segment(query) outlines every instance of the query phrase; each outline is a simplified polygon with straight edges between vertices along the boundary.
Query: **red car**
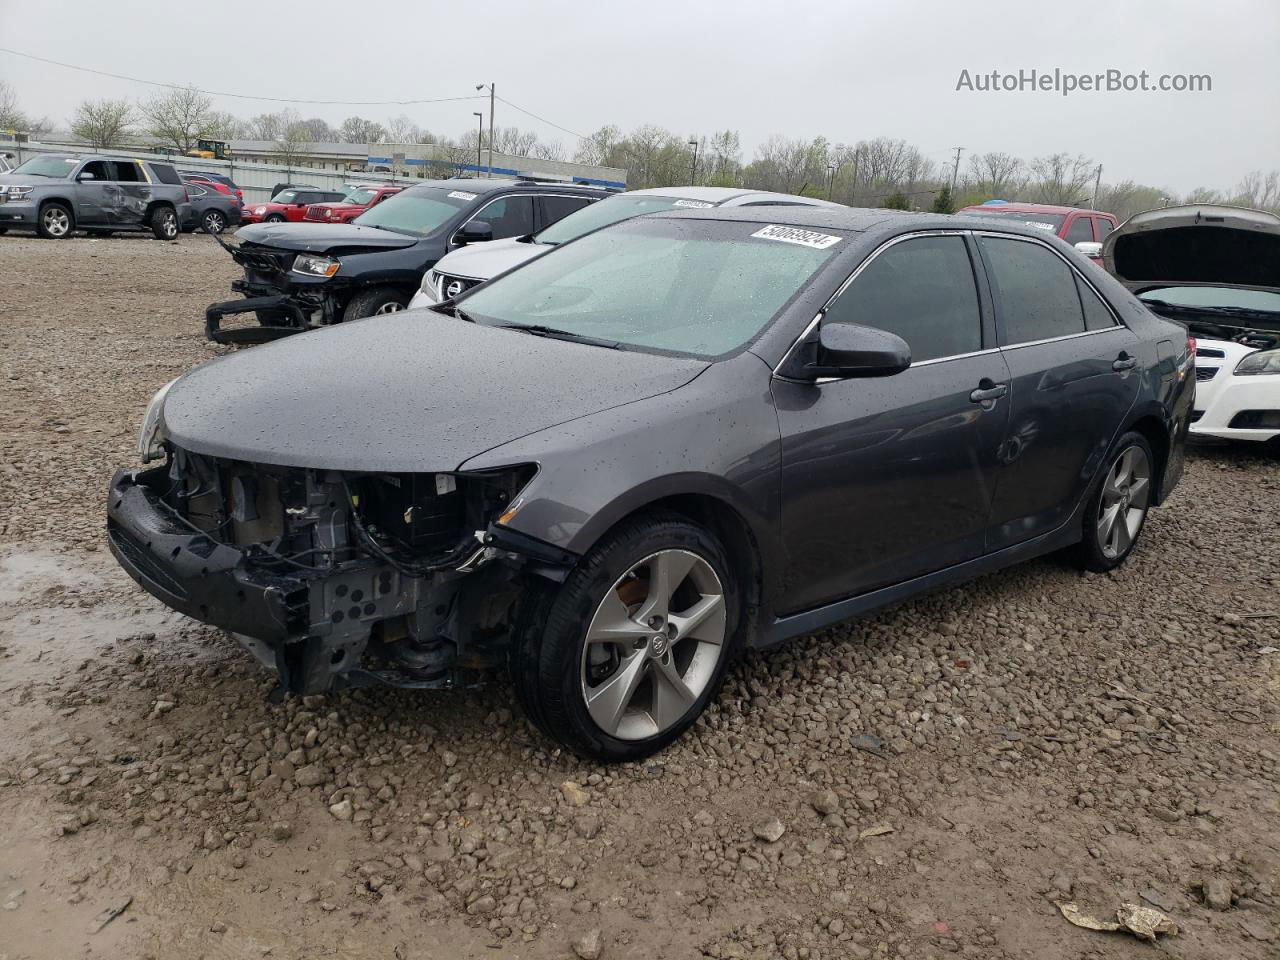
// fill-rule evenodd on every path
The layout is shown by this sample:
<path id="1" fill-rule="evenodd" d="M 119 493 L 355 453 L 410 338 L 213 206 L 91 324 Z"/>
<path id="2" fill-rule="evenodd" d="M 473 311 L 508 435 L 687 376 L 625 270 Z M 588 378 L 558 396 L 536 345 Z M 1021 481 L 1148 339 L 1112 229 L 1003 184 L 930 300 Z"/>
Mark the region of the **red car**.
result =
<path id="1" fill-rule="evenodd" d="M 402 190 L 401 186 L 368 185 L 354 187 L 341 202 L 314 204 L 307 208 L 303 220 L 313 222 L 342 223 L 349 222 L 370 208 Z"/>
<path id="2" fill-rule="evenodd" d="M 1062 206 L 1028 203 L 1017 203 L 1002 201 L 989 201 L 983 204 L 966 207 L 956 213 L 980 216 L 991 216 L 1011 218 L 1034 227 L 1041 227 L 1073 245 L 1097 264 L 1102 265 L 1101 242 L 1117 225 L 1117 218 L 1111 214 L 1093 210 Z"/>
<path id="3" fill-rule="evenodd" d="M 317 188 L 299 187 L 282 190 L 278 193 L 268 203 L 246 204 L 242 211 L 242 223 L 299 222 L 303 220 L 306 210 L 311 204 L 326 202 L 341 202 L 346 196 L 345 192 L 330 191 Z"/>
<path id="4" fill-rule="evenodd" d="M 193 183 L 229 196 L 234 196 L 239 203 L 243 205 L 243 191 L 228 178 L 200 173 L 180 173 L 181 179 L 186 183 Z"/>

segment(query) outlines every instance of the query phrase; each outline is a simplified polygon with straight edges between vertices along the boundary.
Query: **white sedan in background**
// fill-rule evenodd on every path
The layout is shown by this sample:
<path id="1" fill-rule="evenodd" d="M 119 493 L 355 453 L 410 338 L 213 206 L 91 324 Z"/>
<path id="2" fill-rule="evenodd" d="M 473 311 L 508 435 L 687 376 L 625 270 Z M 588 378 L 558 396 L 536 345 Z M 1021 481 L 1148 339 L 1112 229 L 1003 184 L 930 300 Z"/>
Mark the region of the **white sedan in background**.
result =
<path id="1" fill-rule="evenodd" d="M 610 197 L 581 209 L 532 236 L 491 241 L 463 247 L 448 254 L 424 275 L 420 291 L 411 299 L 410 308 L 429 306 L 453 297 L 495 276 L 551 250 L 555 246 L 607 225 L 638 216 L 672 209 L 780 205 L 843 206 L 819 199 L 772 192 L 738 188 L 685 186 L 636 190 Z"/>
<path id="2" fill-rule="evenodd" d="M 1280 442 L 1280 294 L 1280 217 L 1264 211 L 1219 205 L 1195 204 L 1157 209 L 1135 215 L 1108 236 L 1103 248 L 1104 267 L 1121 281 L 1155 313 L 1185 324 L 1197 343 L 1195 374 L 1197 391 L 1190 430 L 1193 435 L 1258 442 Z"/>

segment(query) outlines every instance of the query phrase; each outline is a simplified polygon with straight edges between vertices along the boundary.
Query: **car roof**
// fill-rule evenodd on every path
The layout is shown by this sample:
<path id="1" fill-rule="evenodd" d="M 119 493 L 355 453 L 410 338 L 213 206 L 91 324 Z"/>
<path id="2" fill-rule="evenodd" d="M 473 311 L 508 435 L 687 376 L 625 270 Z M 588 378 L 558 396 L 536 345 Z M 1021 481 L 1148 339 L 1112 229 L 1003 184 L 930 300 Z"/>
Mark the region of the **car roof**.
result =
<path id="1" fill-rule="evenodd" d="M 957 212 L 989 211 L 993 212 L 1006 211 L 1013 213 L 1040 213 L 1054 215 L 1064 215 L 1072 213 L 1093 214 L 1104 214 L 1105 212 L 1085 208 L 1048 204 L 1007 202 L 1009 203 L 971 205 Z"/>
<path id="2" fill-rule="evenodd" d="M 866 232 L 874 228 L 900 223 L 904 230 L 964 229 L 1015 234 L 1045 240 L 1047 231 L 1014 222 L 996 222 L 978 216 L 952 215 L 883 209 L 853 208 L 840 206 L 775 205 L 720 207 L 710 209 L 679 209 L 650 214 L 641 219 L 695 219 L 783 225 L 818 229 L 825 228 L 851 232 Z"/>
<path id="3" fill-rule="evenodd" d="M 809 198 L 796 195 L 764 190 L 737 187 L 685 186 L 663 187 L 639 189 L 616 194 L 613 196 L 641 196 L 650 195 L 695 200 L 712 203 L 718 206 L 733 201 L 746 198 L 758 198 L 764 202 L 775 201 L 779 203 L 787 203 L 792 202 L 817 206 L 826 206 L 831 202 L 817 198 Z"/>
<path id="4" fill-rule="evenodd" d="M 564 182 L 534 181 L 510 178 L 478 178 L 459 177 L 446 179 L 427 179 L 406 187 L 409 189 L 433 188 L 446 187 L 479 195 L 505 189 L 554 190 L 579 191 L 586 190 L 606 196 L 617 195 L 595 185 Z"/>

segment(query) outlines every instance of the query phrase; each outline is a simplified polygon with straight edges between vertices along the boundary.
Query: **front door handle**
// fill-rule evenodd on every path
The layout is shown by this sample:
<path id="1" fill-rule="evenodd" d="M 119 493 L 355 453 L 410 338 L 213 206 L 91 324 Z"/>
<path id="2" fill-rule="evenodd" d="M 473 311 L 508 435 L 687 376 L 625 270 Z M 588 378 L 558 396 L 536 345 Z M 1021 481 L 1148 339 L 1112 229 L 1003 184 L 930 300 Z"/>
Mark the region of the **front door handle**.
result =
<path id="1" fill-rule="evenodd" d="M 971 401 L 977 403 L 984 403 L 996 400 L 1005 396 L 1008 391 L 1008 384 L 996 384 L 985 377 L 980 383 L 978 388 L 973 390 L 969 396 Z"/>
<path id="2" fill-rule="evenodd" d="M 1129 356 L 1123 350 L 1116 360 L 1112 363 L 1112 369 L 1117 372 L 1121 372 L 1131 370 L 1135 368 L 1137 364 L 1137 359 Z"/>

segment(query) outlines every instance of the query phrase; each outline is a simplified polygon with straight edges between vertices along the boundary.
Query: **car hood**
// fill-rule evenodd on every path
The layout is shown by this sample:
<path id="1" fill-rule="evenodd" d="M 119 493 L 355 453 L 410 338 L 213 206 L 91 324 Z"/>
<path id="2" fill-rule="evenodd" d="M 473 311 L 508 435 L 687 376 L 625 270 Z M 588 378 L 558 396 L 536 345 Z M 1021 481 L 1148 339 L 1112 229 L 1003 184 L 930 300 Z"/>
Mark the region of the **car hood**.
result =
<path id="1" fill-rule="evenodd" d="M 164 401 L 163 418 L 171 442 L 192 452 L 256 463 L 353 471 L 447 472 L 488 449 L 548 427 L 682 387 L 706 368 L 707 362 L 598 347 L 473 324 L 426 310 L 413 310 L 350 322 L 231 354 L 189 372 L 172 385 Z"/>
<path id="2" fill-rule="evenodd" d="M 242 241 L 280 249 L 316 253 L 323 253 L 339 249 L 399 249 L 414 245 L 420 238 L 377 228 L 350 224 L 296 223 L 252 224 L 239 230 L 236 236 Z"/>
<path id="3" fill-rule="evenodd" d="M 448 254 L 436 263 L 434 269 L 438 274 L 481 280 L 486 280 L 495 276 L 553 249 L 553 245 L 522 242 L 515 237 L 465 246 Z"/>
<path id="4" fill-rule="evenodd" d="M 21 174 L 3 173 L 0 177 L 0 184 L 13 185 L 37 186 L 56 184 L 66 184 L 71 182 L 69 178 L 57 178 L 34 176 L 26 176 Z"/>
<path id="5" fill-rule="evenodd" d="M 1280 217 L 1260 210 L 1211 204 L 1189 204 L 1148 211 L 1134 215 L 1108 236 L 1103 245 L 1104 268 L 1135 293 L 1166 286 L 1207 286 L 1280 292 Z"/>

